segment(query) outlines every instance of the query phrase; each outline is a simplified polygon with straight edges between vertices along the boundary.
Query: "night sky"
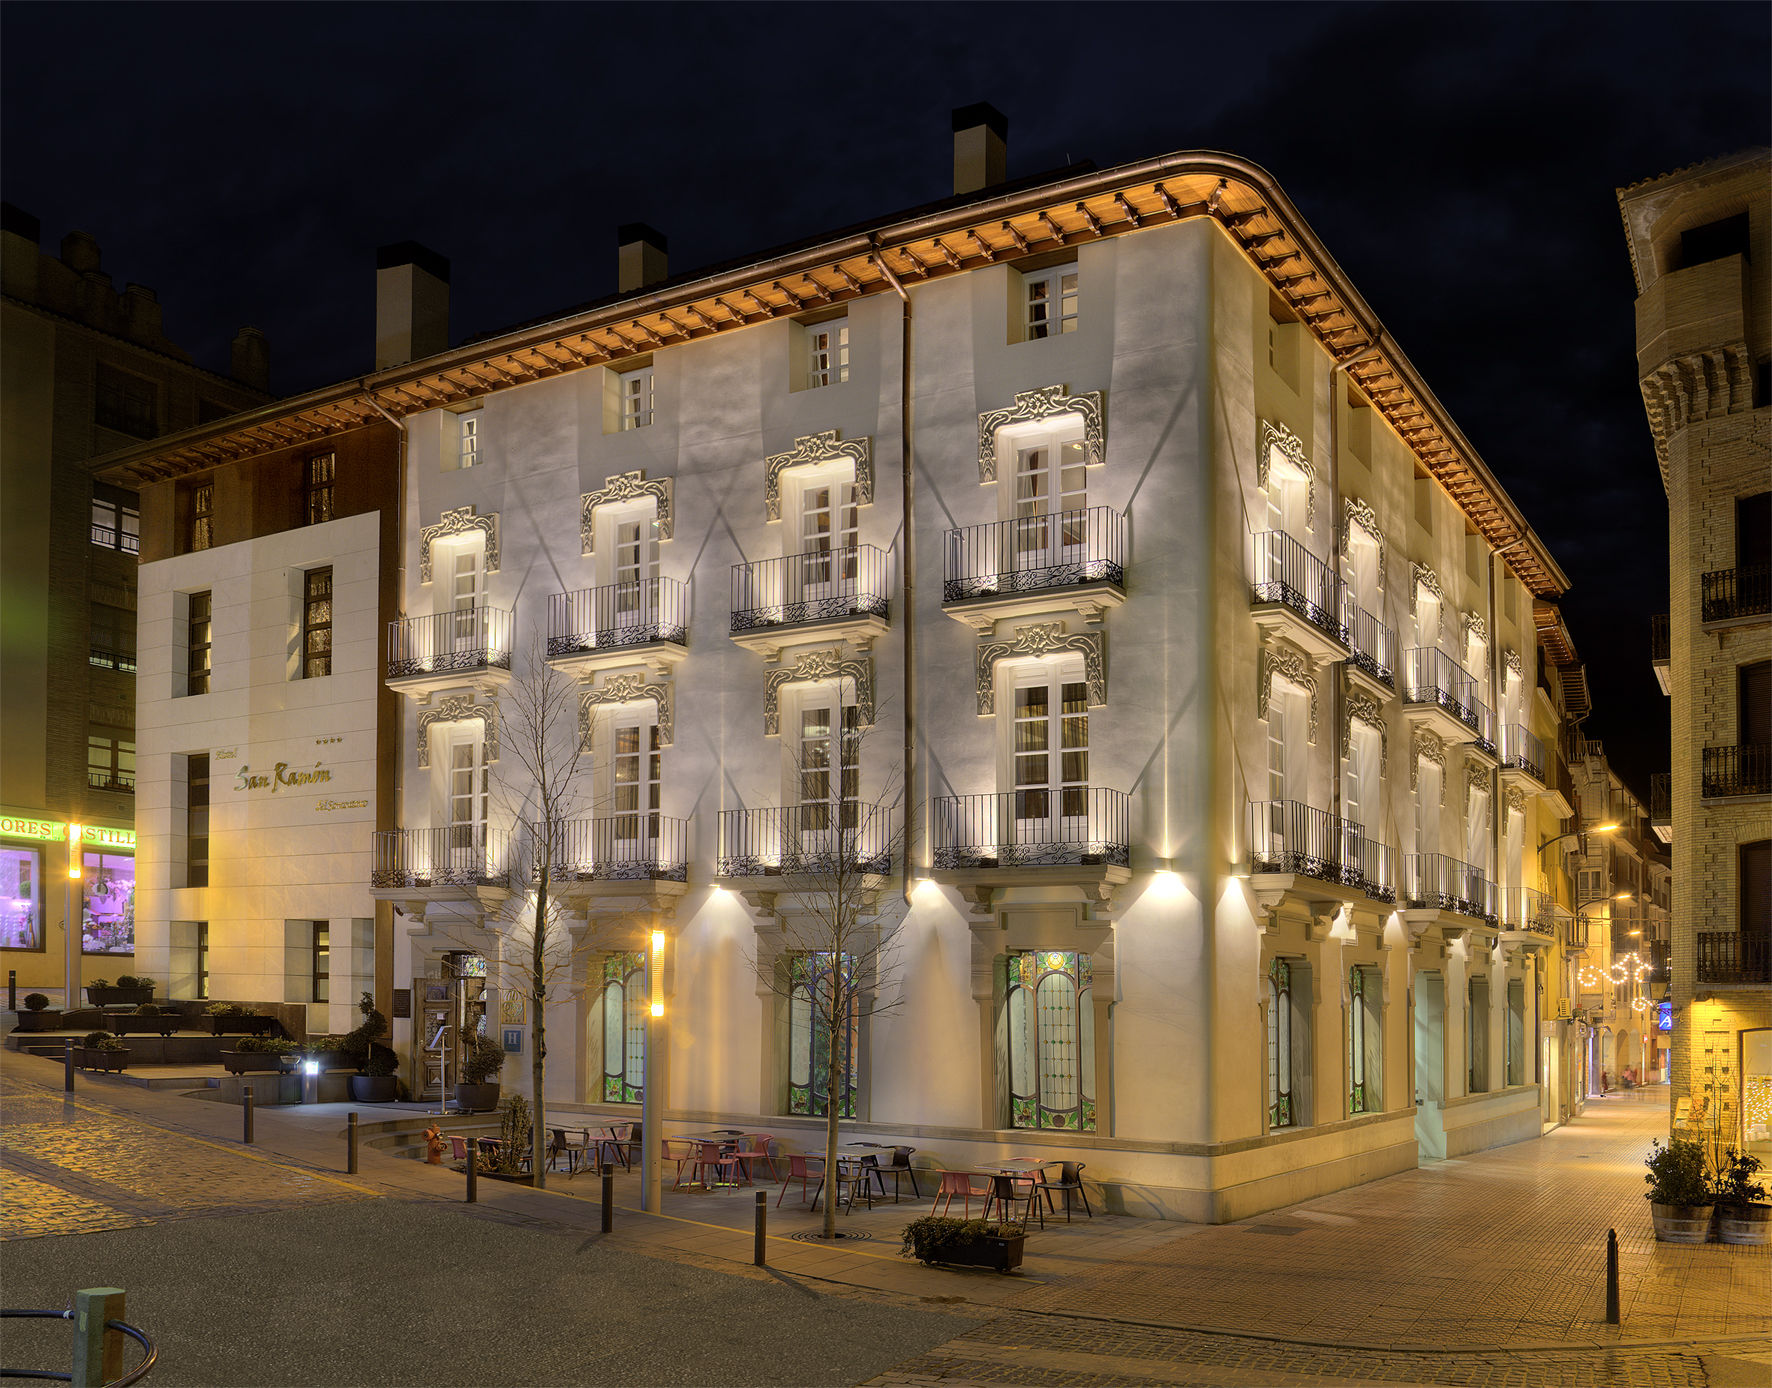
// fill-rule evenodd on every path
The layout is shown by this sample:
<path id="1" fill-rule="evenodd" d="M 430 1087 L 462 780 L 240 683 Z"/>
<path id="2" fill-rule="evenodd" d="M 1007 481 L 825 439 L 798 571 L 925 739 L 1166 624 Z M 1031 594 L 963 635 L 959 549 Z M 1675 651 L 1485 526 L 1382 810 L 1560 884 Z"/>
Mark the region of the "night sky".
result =
<path id="1" fill-rule="evenodd" d="M 1550 546 L 1573 584 L 1565 603 L 1597 706 L 1587 726 L 1640 794 L 1668 758 L 1666 706 L 1649 670 L 1648 614 L 1666 607 L 1665 503 L 1635 381 L 1631 278 L 1615 187 L 1772 138 L 1772 6 L 1734 5 L 719 5 L 49 5 L 12 2 L 0 9 L 0 192 L 41 219 L 51 247 L 72 227 L 96 236 L 111 274 L 158 290 L 168 335 L 204 365 L 225 370 L 232 332 L 250 322 L 270 335 L 273 388 L 287 394 L 363 373 L 371 363 L 374 247 L 415 238 L 451 259 L 454 341 L 612 293 L 616 224 L 644 220 L 668 233 L 676 273 L 944 197 L 951 191 L 950 108 L 987 99 L 1008 115 L 1011 178 L 1088 159 L 1103 166 L 1188 148 L 1248 156 L 1274 173 Z"/>

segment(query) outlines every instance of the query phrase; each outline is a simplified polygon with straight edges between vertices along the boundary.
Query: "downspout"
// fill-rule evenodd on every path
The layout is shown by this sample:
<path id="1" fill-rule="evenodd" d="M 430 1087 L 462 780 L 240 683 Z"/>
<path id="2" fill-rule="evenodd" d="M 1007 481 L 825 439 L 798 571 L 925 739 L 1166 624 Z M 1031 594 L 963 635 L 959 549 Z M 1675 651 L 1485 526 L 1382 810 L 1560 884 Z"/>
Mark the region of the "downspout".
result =
<path id="1" fill-rule="evenodd" d="M 393 541 L 396 564 L 395 589 L 395 612 L 403 609 L 406 571 L 404 542 L 407 507 L 409 434 L 402 419 L 395 417 L 378 402 L 365 380 L 360 382 L 364 398 L 372 408 L 396 428 L 398 435 L 398 473 L 395 502 L 395 532 Z M 405 699 L 395 700 L 395 767 L 389 817 L 382 823 L 378 798 L 378 829 L 398 829 L 404 822 L 404 777 L 399 770 L 399 749 L 404 747 Z M 375 951 L 376 995 L 381 1009 L 391 1014 L 394 954 L 392 935 L 393 924 L 390 918 L 390 946 L 385 952 L 378 947 Z M 378 680 L 378 698 L 387 696 L 386 686 Z M 381 988 L 381 977 L 384 967 L 387 971 L 387 989 Z M 390 904 L 390 917 L 395 913 Z"/>
<path id="2" fill-rule="evenodd" d="M 877 238 L 872 236 L 873 260 L 901 302 L 901 501 L 902 523 L 901 558 L 903 653 L 902 662 L 903 782 L 905 827 L 901 897 L 909 905 L 913 878 L 912 857 L 918 848 L 921 804 L 915 754 L 915 643 L 916 621 L 915 588 L 916 561 L 912 435 L 912 359 L 913 337 L 912 304 L 903 285 L 887 263 Z"/>

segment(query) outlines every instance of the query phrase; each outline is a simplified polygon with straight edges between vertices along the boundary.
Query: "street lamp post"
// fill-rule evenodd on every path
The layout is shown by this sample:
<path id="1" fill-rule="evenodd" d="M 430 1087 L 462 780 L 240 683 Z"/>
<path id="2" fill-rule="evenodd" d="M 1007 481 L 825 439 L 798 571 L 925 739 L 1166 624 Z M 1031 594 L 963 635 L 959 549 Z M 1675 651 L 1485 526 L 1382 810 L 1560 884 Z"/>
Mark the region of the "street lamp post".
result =
<path id="1" fill-rule="evenodd" d="M 643 1057 L 641 1140 L 642 1210 L 656 1214 L 661 1212 L 662 1191 L 660 1118 L 663 1106 L 659 1089 L 658 1043 L 665 1029 L 661 1024 L 664 1014 L 663 969 L 665 941 L 664 931 L 653 930 L 650 936 L 647 967 L 649 1005 L 646 1012 Z"/>
<path id="2" fill-rule="evenodd" d="M 82 954 L 82 923 L 79 911 L 83 870 L 83 825 L 69 824 L 67 828 L 67 860 L 64 920 L 64 945 L 66 978 L 64 1008 L 71 1010 L 79 1006 L 80 973 Z"/>

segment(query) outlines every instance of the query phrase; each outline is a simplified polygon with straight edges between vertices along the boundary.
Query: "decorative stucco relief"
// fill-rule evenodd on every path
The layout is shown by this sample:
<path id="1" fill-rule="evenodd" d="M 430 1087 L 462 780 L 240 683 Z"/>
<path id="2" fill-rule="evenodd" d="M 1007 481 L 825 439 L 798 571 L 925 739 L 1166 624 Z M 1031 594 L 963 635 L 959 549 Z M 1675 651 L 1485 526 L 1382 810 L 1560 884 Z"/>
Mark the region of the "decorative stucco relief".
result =
<path id="1" fill-rule="evenodd" d="M 1419 764 L 1422 759 L 1435 763 L 1441 770 L 1441 785 L 1440 804 L 1445 805 L 1445 776 L 1446 757 L 1444 742 L 1433 733 L 1419 729 L 1413 735 L 1411 747 L 1410 782 L 1412 791 L 1419 790 Z"/>
<path id="2" fill-rule="evenodd" d="M 417 755 L 419 768 L 428 768 L 430 764 L 430 730 L 435 725 L 477 720 L 483 723 L 484 759 L 489 765 L 498 761 L 498 709 L 496 704 L 474 704 L 470 698 L 453 697 L 420 711 L 417 718 Z"/>
<path id="3" fill-rule="evenodd" d="M 1483 792 L 1485 807 L 1485 824 L 1492 827 L 1494 808 L 1493 798 L 1490 794 L 1490 769 L 1486 764 L 1473 757 L 1467 757 L 1464 764 L 1465 771 L 1462 810 L 1463 815 L 1468 822 L 1471 809 L 1471 795 L 1478 791 Z"/>
<path id="4" fill-rule="evenodd" d="M 1486 645 L 1488 641 L 1488 630 L 1485 618 L 1475 611 L 1468 611 L 1462 614 L 1462 621 L 1464 633 L 1464 648 L 1467 658 L 1473 641 Z"/>
<path id="5" fill-rule="evenodd" d="M 476 531 L 485 533 L 484 554 L 485 573 L 497 573 L 500 565 L 499 516 L 497 512 L 480 517 L 472 504 L 444 512 L 437 524 L 422 527 L 419 554 L 420 583 L 425 584 L 432 582 L 432 546 L 435 541 Z"/>
<path id="6" fill-rule="evenodd" d="M 588 556 L 594 552 L 594 513 L 598 506 L 632 500 L 647 496 L 654 498 L 656 509 L 657 536 L 661 541 L 672 538 L 674 526 L 674 478 L 645 479 L 643 469 L 607 477 L 605 488 L 581 496 L 581 553 Z"/>
<path id="7" fill-rule="evenodd" d="M 1074 413 L 1082 418 L 1086 466 L 1097 466 L 1105 461 L 1105 418 L 1100 391 L 1073 395 L 1061 384 L 1015 393 L 1012 406 L 981 413 L 979 417 L 979 479 L 981 483 L 995 482 L 998 475 L 997 434 L 1003 427 L 1026 422 L 1035 422 Z"/>
<path id="8" fill-rule="evenodd" d="M 1351 545 L 1353 529 L 1356 525 L 1368 535 L 1377 547 L 1377 564 L 1379 589 L 1383 590 L 1387 549 L 1387 544 L 1375 511 L 1371 506 L 1359 499 L 1348 497 L 1344 499 L 1343 518 L 1343 546 Z"/>
<path id="9" fill-rule="evenodd" d="M 1508 672 L 1523 679 L 1523 665 L 1522 660 L 1518 652 L 1510 647 L 1503 651 L 1503 663 Z"/>
<path id="10" fill-rule="evenodd" d="M 1278 453 L 1288 462 L 1299 470 L 1306 479 L 1306 528 L 1314 528 L 1314 510 L 1315 472 L 1305 453 L 1303 442 L 1284 424 L 1262 420 L 1260 426 L 1258 441 L 1257 474 L 1258 485 L 1265 489 L 1268 485 L 1274 453 Z"/>
<path id="11" fill-rule="evenodd" d="M 1380 741 L 1380 776 L 1388 775 L 1388 730 L 1382 707 L 1378 701 L 1350 687 L 1344 692 L 1340 750 L 1343 760 L 1350 756 L 1352 724 L 1357 721 L 1376 730 Z"/>
<path id="12" fill-rule="evenodd" d="M 581 693 L 579 707 L 580 748 L 589 746 L 593 708 L 600 705 L 617 705 L 647 699 L 653 700 L 657 706 L 656 722 L 661 746 L 669 747 L 674 741 L 673 685 L 670 679 L 648 684 L 642 674 L 630 672 L 610 676 L 598 687 Z"/>
<path id="13" fill-rule="evenodd" d="M 872 726 L 875 714 L 873 661 L 871 656 L 846 660 L 838 649 L 809 651 L 799 656 L 792 665 L 768 669 L 764 675 L 763 719 L 765 736 L 777 736 L 780 730 L 780 690 L 784 684 L 848 678 L 855 686 L 858 715 L 862 726 Z"/>
<path id="14" fill-rule="evenodd" d="M 1429 565 L 1414 563 L 1413 568 L 1413 578 L 1409 598 L 1409 609 L 1412 616 L 1417 615 L 1419 592 L 1424 589 L 1436 599 L 1436 638 L 1443 634 L 1447 602 L 1443 588 L 1435 571 Z"/>
<path id="15" fill-rule="evenodd" d="M 1275 641 L 1263 645 L 1258 669 L 1257 718 L 1266 719 L 1271 699 L 1273 678 L 1278 674 L 1307 692 L 1309 709 L 1307 738 L 1310 745 L 1316 745 L 1319 719 L 1319 698 L 1318 683 L 1312 671 L 1311 662 L 1303 653 Z"/>
<path id="16" fill-rule="evenodd" d="M 871 458 L 871 440 L 867 437 L 844 441 L 839 439 L 839 430 L 828 430 L 813 435 L 798 437 L 792 450 L 768 457 L 765 466 L 765 497 L 766 519 L 771 522 L 781 520 L 781 473 L 790 468 L 846 460 L 853 464 L 855 501 L 859 506 L 872 504 L 874 482 Z"/>
<path id="17" fill-rule="evenodd" d="M 1510 786 L 1505 789 L 1504 794 L 1507 814 L 1517 817 L 1523 817 L 1528 806 L 1528 797 L 1525 792 L 1515 787 Z"/>
<path id="18" fill-rule="evenodd" d="M 1090 707 L 1100 707 L 1107 704 L 1102 632 L 1067 634 L 1063 622 L 1030 625 L 1020 628 L 1009 641 L 981 643 L 976 651 L 976 678 L 977 708 L 980 716 L 989 716 L 995 713 L 995 665 L 1004 658 L 1044 656 L 1058 652 L 1082 653 Z"/>

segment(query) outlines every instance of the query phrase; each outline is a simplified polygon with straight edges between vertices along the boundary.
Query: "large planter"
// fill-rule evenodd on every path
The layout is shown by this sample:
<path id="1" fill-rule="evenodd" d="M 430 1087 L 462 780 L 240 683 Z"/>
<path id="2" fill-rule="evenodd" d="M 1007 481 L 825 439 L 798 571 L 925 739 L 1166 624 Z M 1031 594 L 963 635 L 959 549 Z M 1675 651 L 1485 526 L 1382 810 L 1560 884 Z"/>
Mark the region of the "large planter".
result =
<path id="1" fill-rule="evenodd" d="M 127 1049 L 103 1049 L 95 1047 L 78 1047 L 82 1068 L 107 1072 L 120 1072 L 127 1069 L 130 1053 Z"/>
<path id="2" fill-rule="evenodd" d="M 1713 1209 L 1711 1205 L 1695 1206 L 1652 1204 L 1651 1209 L 1655 1237 L 1659 1241 L 1677 1244 L 1703 1244 L 1709 1240 Z"/>
<path id="3" fill-rule="evenodd" d="M 220 1054 L 224 1068 L 230 1074 L 239 1075 L 264 1072 L 279 1073 L 284 1070 L 287 1057 L 269 1052 L 248 1052 L 223 1050 Z"/>
<path id="4" fill-rule="evenodd" d="M 120 1006 L 139 1006 L 153 1001 L 154 991 L 153 987 L 125 987 L 88 985 L 85 989 L 90 1005 L 101 1008 Z"/>
<path id="5" fill-rule="evenodd" d="M 107 1019 L 109 1028 L 120 1036 L 131 1032 L 144 1033 L 156 1033 L 163 1037 L 169 1037 L 180 1028 L 183 1018 L 178 1014 L 136 1014 L 114 1016 Z"/>
<path id="6" fill-rule="evenodd" d="M 364 1103 L 386 1103 L 397 1101 L 399 1081 L 397 1076 L 371 1076 L 358 1074 L 351 1077 L 350 1082 L 351 1097 L 354 1101 Z"/>
<path id="7" fill-rule="evenodd" d="M 276 1018 L 270 1016 L 252 1015 L 234 1015 L 228 1016 L 212 1015 L 210 1019 L 213 1024 L 213 1035 L 220 1036 L 231 1034 L 251 1035 L 255 1036 L 268 1034 L 276 1025 Z"/>
<path id="8" fill-rule="evenodd" d="M 1772 1241 L 1772 1204 L 1759 1203 L 1736 1207 L 1719 1207 L 1716 1211 L 1716 1223 L 1719 1240 L 1725 1244 L 1748 1245 L 1765 1245 Z"/>
<path id="9" fill-rule="evenodd" d="M 953 1242 L 940 1249 L 932 1261 L 951 1266 L 971 1266 L 993 1268 L 999 1272 L 1007 1272 L 1021 1265 L 1026 1235 L 1006 1237 L 986 1235 L 978 1237 L 967 1243 Z"/>
<path id="10" fill-rule="evenodd" d="M 463 1113 L 492 1111 L 498 1107 L 501 1093 L 501 1084 L 496 1082 L 478 1084 L 458 1083 L 455 1087 L 455 1101 L 458 1110 Z"/>
<path id="11" fill-rule="evenodd" d="M 18 1013 L 17 1023 L 14 1030 L 20 1032 L 46 1032 L 62 1029 L 62 1012 L 56 1009 L 45 1009 L 37 1011 L 22 1011 Z"/>

